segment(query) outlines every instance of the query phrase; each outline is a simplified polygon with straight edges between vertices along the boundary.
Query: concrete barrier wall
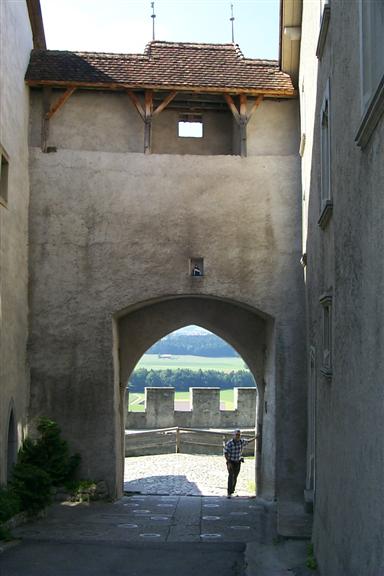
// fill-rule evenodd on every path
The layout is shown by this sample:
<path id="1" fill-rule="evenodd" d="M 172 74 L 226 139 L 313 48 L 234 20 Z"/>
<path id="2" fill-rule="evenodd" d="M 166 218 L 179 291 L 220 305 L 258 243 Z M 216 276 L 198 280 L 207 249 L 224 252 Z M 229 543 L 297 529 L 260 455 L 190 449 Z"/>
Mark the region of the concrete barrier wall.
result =
<path id="1" fill-rule="evenodd" d="M 257 392 L 256 388 L 234 388 L 234 410 L 220 410 L 220 388 L 190 388 L 190 411 L 175 411 L 174 397 L 175 399 L 175 388 L 154 387 L 145 389 L 145 412 L 127 412 L 126 429 L 143 430 L 161 428 L 181 427 L 202 428 L 227 428 L 244 427 L 251 428 L 255 427 L 256 403 Z"/>

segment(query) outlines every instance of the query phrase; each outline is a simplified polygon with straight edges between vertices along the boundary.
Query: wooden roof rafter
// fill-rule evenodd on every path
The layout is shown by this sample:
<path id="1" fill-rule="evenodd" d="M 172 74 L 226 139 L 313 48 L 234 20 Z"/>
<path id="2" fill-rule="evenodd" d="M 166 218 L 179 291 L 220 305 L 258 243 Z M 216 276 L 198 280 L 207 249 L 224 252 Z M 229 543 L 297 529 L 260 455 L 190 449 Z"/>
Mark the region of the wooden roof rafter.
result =
<path id="1" fill-rule="evenodd" d="M 109 83 L 101 82 L 75 82 L 70 83 L 71 86 L 85 90 L 90 89 L 106 91 L 140 91 L 151 90 L 154 92 L 167 92 L 174 91 L 178 93 L 186 92 L 189 93 L 214 94 L 228 94 L 232 96 L 236 96 L 244 94 L 250 97 L 262 96 L 272 98 L 297 98 L 297 90 L 276 89 L 268 88 L 221 87 L 217 86 L 189 86 L 177 84 L 149 84 L 145 83 L 137 84 L 118 83 L 114 82 Z M 52 80 L 29 80 L 27 79 L 25 83 L 31 87 L 40 87 L 49 86 L 53 88 L 62 88 L 68 86 L 68 81 Z"/>

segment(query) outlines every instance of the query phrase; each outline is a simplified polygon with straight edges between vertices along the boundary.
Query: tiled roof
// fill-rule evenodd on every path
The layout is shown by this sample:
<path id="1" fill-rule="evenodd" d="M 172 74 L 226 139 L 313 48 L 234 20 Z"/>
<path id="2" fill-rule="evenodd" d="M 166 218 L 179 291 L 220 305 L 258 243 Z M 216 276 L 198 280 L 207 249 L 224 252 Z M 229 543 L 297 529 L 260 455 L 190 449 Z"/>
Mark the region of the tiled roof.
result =
<path id="1" fill-rule="evenodd" d="M 278 61 L 248 59 L 243 56 L 238 46 L 234 44 L 209 44 L 177 43 L 153 41 L 146 48 L 144 54 L 82 53 L 78 52 L 33 50 L 25 80 L 30 84 L 43 84 L 106 85 L 122 85 L 127 88 L 136 87 L 176 88 L 183 90 L 202 88 L 208 91 L 228 90 L 251 92 L 282 93 L 293 96 L 294 90 L 290 77 L 279 69 Z"/>

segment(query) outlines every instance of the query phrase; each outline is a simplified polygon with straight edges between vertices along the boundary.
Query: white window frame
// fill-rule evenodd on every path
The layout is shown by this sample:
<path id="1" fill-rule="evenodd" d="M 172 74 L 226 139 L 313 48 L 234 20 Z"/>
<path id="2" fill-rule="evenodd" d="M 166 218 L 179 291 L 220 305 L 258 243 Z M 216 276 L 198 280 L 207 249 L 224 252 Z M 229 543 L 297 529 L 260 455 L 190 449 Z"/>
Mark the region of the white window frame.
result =
<path id="1" fill-rule="evenodd" d="M 325 91 L 320 112 L 319 127 L 320 151 L 320 215 L 318 223 L 323 229 L 326 225 L 332 212 L 333 201 L 332 203 L 331 173 L 331 116 L 330 93 L 330 84 L 328 79 Z"/>
<path id="2" fill-rule="evenodd" d="M 360 0 L 359 6 L 360 10 L 359 14 L 360 20 L 360 69 L 361 91 L 361 109 L 362 119 L 356 137 L 357 144 L 363 148 L 367 145 L 384 111 L 384 0 Z"/>

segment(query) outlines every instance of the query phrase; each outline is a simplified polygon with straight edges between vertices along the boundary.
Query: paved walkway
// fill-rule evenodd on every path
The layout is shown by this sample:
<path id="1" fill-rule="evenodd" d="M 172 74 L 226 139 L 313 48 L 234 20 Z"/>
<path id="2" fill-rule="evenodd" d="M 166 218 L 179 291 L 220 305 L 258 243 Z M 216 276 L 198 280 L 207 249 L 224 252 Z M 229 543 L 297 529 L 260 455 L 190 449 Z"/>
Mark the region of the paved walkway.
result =
<path id="1" fill-rule="evenodd" d="M 52 506 L 44 519 L 20 527 L 14 530 L 15 535 L 24 539 L 41 540 L 47 539 L 61 541 L 65 540 L 131 542 L 135 541 L 176 542 L 244 542 L 253 541 L 266 542 L 275 535 L 275 515 L 270 510 L 270 505 L 250 498 L 239 497 L 230 499 L 219 497 L 163 496 L 134 495 L 124 498 L 112 504 L 96 503 L 91 505 L 66 503 Z"/>
<path id="2" fill-rule="evenodd" d="M 19 545 L 10 548 L 0 555 L 0 576 L 168 576 L 173 573 L 182 576 L 244 576 L 305 576 L 314 574 L 305 569 L 306 541 L 277 541 L 276 536 L 276 513 L 274 504 L 247 497 L 231 498 L 200 496 L 166 496 L 132 495 L 113 503 L 73 504 L 67 503 L 51 506 L 44 518 L 22 526 L 13 531 L 15 537 L 20 539 Z"/>
<path id="3" fill-rule="evenodd" d="M 21 526 L 13 531 L 14 536 L 20 539 L 19 545 L 8 548 L 0 557 L 0 576 L 168 576 L 173 573 L 182 576 L 213 576 L 305 576 L 310 573 L 305 569 L 306 541 L 279 541 L 276 537 L 276 505 L 245 494 L 249 468 L 253 472 L 254 460 L 249 460 L 242 471 L 243 477 L 238 496 L 231 499 L 224 498 L 226 475 L 222 457 L 172 455 L 126 459 L 126 496 L 114 503 L 99 502 L 90 504 L 60 503 L 49 508 L 45 518 Z"/>
<path id="4" fill-rule="evenodd" d="M 173 495 L 218 496 L 225 496 L 227 492 L 227 472 L 224 456 L 214 456 L 179 454 L 165 454 L 163 455 L 134 457 L 126 458 L 125 463 L 124 487 L 126 491 L 144 494 Z M 253 458 L 246 458 L 238 477 L 237 492 L 238 496 L 251 496 L 255 494 L 255 462 Z"/>

